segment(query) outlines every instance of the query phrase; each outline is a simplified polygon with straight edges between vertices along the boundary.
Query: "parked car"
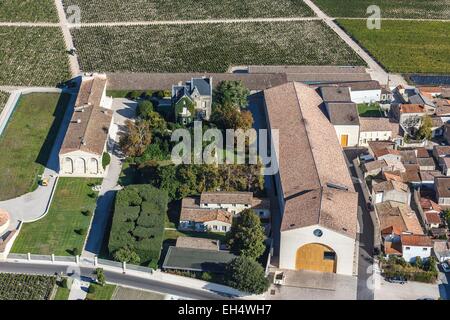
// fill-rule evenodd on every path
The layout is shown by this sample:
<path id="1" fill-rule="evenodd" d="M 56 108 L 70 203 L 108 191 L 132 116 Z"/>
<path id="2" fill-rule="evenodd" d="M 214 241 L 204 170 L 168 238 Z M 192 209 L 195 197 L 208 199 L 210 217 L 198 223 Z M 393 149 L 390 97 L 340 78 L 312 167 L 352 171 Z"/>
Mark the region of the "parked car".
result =
<path id="1" fill-rule="evenodd" d="M 392 277 L 385 278 L 387 279 L 385 280 L 391 283 L 394 283 L 403 284 L 407 282 L 407 279 L 405 277 L 399 276 L 394 276 Z"/>
<path id="2" fill-rule="evenodd" d="M 446 272 L 444 273 L 450 272 L 450 267 L 447 261 L 443 262 L 440 264 L 443 271 L 444 272 Z"/>

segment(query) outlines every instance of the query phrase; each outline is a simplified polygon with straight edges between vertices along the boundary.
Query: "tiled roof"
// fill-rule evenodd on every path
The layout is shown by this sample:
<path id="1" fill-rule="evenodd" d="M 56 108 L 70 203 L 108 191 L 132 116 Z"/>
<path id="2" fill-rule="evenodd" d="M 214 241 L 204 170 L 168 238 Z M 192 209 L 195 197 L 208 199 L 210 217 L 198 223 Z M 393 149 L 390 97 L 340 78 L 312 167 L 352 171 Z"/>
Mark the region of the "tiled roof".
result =
<path id="1" fill-rule="evenodd" d="M 232 224 L 232 214 L 225 210 L 219 209 L 207 209 L 197 208 L 199 209 L 191 208 L 182 208 L 180 216 L 180 221 L 193 221 L 199 223 L 214 221 L 220 221 L 228 224 Z"/>
<path id="2" fill-rule="evenodd" d="M 59 154 L 65 154 L 79 150 L 99 155 L 103 153 L 104 148 L 107 141 L 109 128 L 111 124 L 113 111 L 100 107 L 102 95 L 106 85 L 106 77 L 101 75 L 97 75 L 92 78 L 84 78 L 81 84 L 71 121 L 67 130 L 64 141 Z"/>
<path id="3" fill-rule="evenodd" d="M 407 184 L 398 181 L 392 180 L 388 180 L 390 181 L 386 181 L 379 183 L 373 185 L 373 191 L 377 193 L 382 192 L 394 190 L 401 192 L 408 192 L 409 189 Z"/>
<path id="4" fill-rule="evenodd" d="M 450 146 L 434 146 L 433 148 L 434 153 L 435 153 L 440 157 L 446 156 L 450 155 Z"/>
<path id="5" fill-rule="evenodd" d="M 355 193 L 346 163 L 334 129 L 319 107 L 323 101 L 314 89 L 299 83 L 288 83 L 264 91 L 265 101 L 270 129 L 279 131 L 279 172 L 285 204 L 281 230 L 284 231 L 319 224 L 354 238 L 356 234 L 357 192 Z M 349 191 L 334 188 L 335 185 L 345 186 Z"/>
<path id="6" fill-rule="evenodd" d="M 412 234 L 414 235 L 409 235 L 403 234 L 405 235 L 401 235 L 401 241 L 403 246 L 414 246 L 429 247 L 433 247 L 433 243 L 429 236 L 424 235 L 420 235 Z"/>
<path id="7" fill-rule="evenodd" d="M 203 238 L 185 237 L 182 236 L 177 239 L 176 243 L 176 247 L 188 248 L 192 248 L 210 250 L 219 250 L 219 241 L 217 240 Z"/>
<path id="8" fill-rule="evenodd" d="M 328 114 L 330 121 L 333 125 L 359 125 L 359 118 L 357 109 L 357 105 L 354 103 L 328 103 L 327 106 Z"/>
<path id="9" fill-rule="evenodd" d="M 373 170 L 381 169 L 387 167 L 387 165 L 386 161 L 382 159 L 383 160 L 376 160 L 364 163 L 363 167 L 365 171 L 365 172 L 369 172 Z"/>
<path id="10" fill-rule="evenodd" d="M 427 149 L 423 147 L 419 147 L 415 149 L 416 151 L 417 158 L 426 158 L 430 157 L 430 155 Z"/>
<path id="11" fill-rule="evenodd" d="M 380 203 L 375 205 L 378 215 L 380 222 L 380 229 L 383 230 L 393 230 L 396 235 L 400 234 L 403 232 L 410 232 L 416 234 L 423 234 L 423 231 L 419 221 L 414 211 L 407 205 L 391 201 Z"/>
<path id="12" fill-rule="evenodd" d="M 446 198 L 450 197 L 450 177 L 439 177 L 435 178 L 435 187 L 440 197 L 444 197 Z"/>
<path id="13" fill-rule="evenodd" d="M 200 204 L 236 204 L 251 205 L 253 200 L 253 192 L 203 192 L 200 197 Z"/>
<path id="14" fill-rule="evenodd" d="M 440 224 L 441 222 L 441 221 L 439 213 L 432 211 L 427 211 L 429 212 L 425 212 L 426 220 L 427 218 L 428 223 L 433 224 Z"/>
<path id="15" fill-rule="evenodd" d="M 337 86 L 323 86 L 325 87 L 320 87 L 320 91 L 322 98 L 324 102 L 351 102 L 351 99 L 349 87 Z"/>
<path id="16" fill-rule="evenodd" d="M 430 158 L 418 158 L 417 161 L 420 167 L 424 166 L 429 167 L 433 166 L 433 167 L 435 166 L 435 162 L 434 162 L 433 158 L 429 157 Z"/>
<path id="17" fill-rule="evenodd" d="M 400 113 L 425 113 L 426 111 L 423 105 L 415 104 L 403 104 L 401 105 L 400 106 Z"/>
<path id="18" fill-rule="evenodd" d="M 399 123 L 394 121 L 393 120 L 389 118 L 367 117 L 361 117 L 360 120 L 360 132 L 373 132 L 386 131 L 390 131 L 394 134 L 392 135 L 397 135 L 399 130 Z"/>

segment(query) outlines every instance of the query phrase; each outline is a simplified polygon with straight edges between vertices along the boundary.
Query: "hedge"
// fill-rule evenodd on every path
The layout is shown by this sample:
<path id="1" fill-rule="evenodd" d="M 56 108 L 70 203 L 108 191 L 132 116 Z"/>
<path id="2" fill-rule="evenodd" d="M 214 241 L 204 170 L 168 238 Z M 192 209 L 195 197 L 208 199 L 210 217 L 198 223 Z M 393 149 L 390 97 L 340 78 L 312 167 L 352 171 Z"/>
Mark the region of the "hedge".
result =
<path id="1" fill-rule="evenodd" d="M 118 192 L 115 202 L 113 220 L 108 248 L 111 255 L 118 250 L 127 247 L 136 253 L 140 258 L 141 264 L 146 265 L 155 265 L 159 259 L 161 250 L 164 231 L 164 221 L 167 210 L 168 200 L 167 192 L 148 185 L 131 185 Z"/>

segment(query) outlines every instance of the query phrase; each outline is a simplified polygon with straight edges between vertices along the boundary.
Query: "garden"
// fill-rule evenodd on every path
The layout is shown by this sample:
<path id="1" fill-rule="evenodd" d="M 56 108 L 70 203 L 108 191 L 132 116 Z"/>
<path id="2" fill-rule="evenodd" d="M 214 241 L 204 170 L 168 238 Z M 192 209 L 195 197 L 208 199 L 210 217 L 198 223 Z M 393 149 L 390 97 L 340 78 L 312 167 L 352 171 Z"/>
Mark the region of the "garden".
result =
<path id="1" fill-rule="evenodd" d="M 34 190 L 38 186 L 39 176 L 43 173 L 44 168 L 47 163 L 70 97 L 69 95 L 53 93 L 34 93 L 21 96 L 9 121 L 4 131 L 0 137 L 0 151 L 1 149 L 0 160 L 0 201 L 14 198 Z"/>
<path id="2" fill-rule="evenodd" d="M 381 14 L 382 18 L 409 18 L 432 19 L 450 19 L 450 11 L 448 10 L 450 3 L 448 0 L 435 0 L 431 1 L 417 0 L 340 0 L 313 0 L 322 10 L 332 17 L 359 17 L 364 18 L 369 16 L 366 11 L 369 6 L 374 5 L 379 6 L 381 10 Z M 362 21 L 366 24 L 366 19 Z"/>
<path id="3" fill-rule="evenodd" d="M 49 255 L 54 254 L 57 256 L 80 255 L 82 251 L 96 205 L 97 196 L 97 192 L 93 191 L 93 187 L 101 183 L 101 179 L 75 178 L 59 178 L 54 197 L 51 204 L 49 211 L 45 217 L 35 222 L 24 224 L 10 252 L 24 254 L 28 253 Z"/>
<path id="4" fill-rule="evenodd" d="M 383 256 L 380 260 L 383 276 L 387 278 L 397 276 L 402 276 L 408 280 L 413 281 L 429 283 L 434 283 L 437 279 L 439 273 L 436 266 L 436 260 L 433 256 L 423 261 L 420 257 L 416 257 L 416 258 L 414 263 L 409 263 L 405 261 L 402 257 L 391 256 L 386 260 Z"/>
<path id="5" fill-rule="evenodd" d="M 179 25 L 167 25 L 111 27 L 85 27 L 71 30 L 77 50 L 81 68 L 86 71 L 119 72 L 226 72 L 231 65 L 365 65 L 361 58 L 321 21 L 296 21 L 294 22 L 258 22 L 205 24 Z"/>
<path id="6" fill-rule="evenodd" d="M 72 5 L 78 5 L 81 9 L 83 22 L 101 22 L 124 21 L 185 20 L 210 19 L 262 18 L 279 17 L 299 17 L 314 16 L 313 12 L 303 1 L 295 0 L 278 0 L 276 3 L 269 0 L 248 0 L 244 1 L 236 0 L 224 0 L 220 1 L 212 0 L 184 0 L 181 6 L 179 0 L 146 0 L 114 1 L 113 6 L 109 0 L 63 0 L 65 7 Z"/>
<path id="7" fill-rule="evenodd" d="M 448 41 L 448 34 L 450 34 L 450 22 L 426 21 L 382 21 L 382 27 L 378 30 L 375 29 L 371 30 L 366 27 L 366 20 L 344 20 L 338 20 L 339 25 L 354 38 L 380 63 L 390 72 L 405 73 L 425 73 L 446 74 L 450 73 L 450 41 Z"/>
<path id="8" fill-rule="evenodd" d="M 162 245 L 164 230 L 164 221 L 167 210 L 168 202 L 167 192 L 158 189 L 149 185 L 132 185 L 125 188 L 117 193 L 114 208 L 114 213 L 109 240 L 108 248 L 111 256 L 113 256 L 115 260 L 148 266 L 156 269 L 160 254 Z"/>
<path id="9" fill-rule="evenodd" d="M 0 70 L 0 85 L 31 86 L 47 86 L 54 87 L 59 83 L 67 80 L 71 78 L 69 70 L 69 61 L 67 56 L 62 34 L 60 28 L 54 27 L 10 27 L 2 26 L 0 29 L 0 64 L 2 67 Z M 37 5 L 37 1 L 31 1 Z"/>
<path id="10" fill-rule="evenodd" d="M 55 287 L 56 281 L 56 277 L 36 275 L 14 274 L 10 274 L 0 273 L 0 300 L 49 300 Z"/>
<path id="11" fill-rule="evenodd" d="M 380 107 L 378 103 L 366 103 L 362 104 L 358 104 L 358 112 L 360 117 L 383 117 L 383 114 Z"/>
<path id="12" fill-rule="evenodd" d="M 0 21 L 3 22 L 58 22 L 58 17 L 55 5 L 53 0 L 20 0 L 22 1 L 14 0 L 2 0 L 0 3 Z"/>

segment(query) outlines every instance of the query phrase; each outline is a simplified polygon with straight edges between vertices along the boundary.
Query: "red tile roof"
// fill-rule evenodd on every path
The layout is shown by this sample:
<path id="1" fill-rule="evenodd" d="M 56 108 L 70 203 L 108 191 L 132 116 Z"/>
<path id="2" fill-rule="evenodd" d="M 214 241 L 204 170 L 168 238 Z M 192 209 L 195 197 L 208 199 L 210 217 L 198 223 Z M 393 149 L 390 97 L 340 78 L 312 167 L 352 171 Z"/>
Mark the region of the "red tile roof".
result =
<path id="1" fill-rule="evenodd" d="M 433 247 L 433 243 L 430 237 L 429 237 L 425 235 L 407 235 L 403 234 L 402 236 L 401 234 L 401 242 L 403 246 L 414 246 L 429 247 Z"/>

